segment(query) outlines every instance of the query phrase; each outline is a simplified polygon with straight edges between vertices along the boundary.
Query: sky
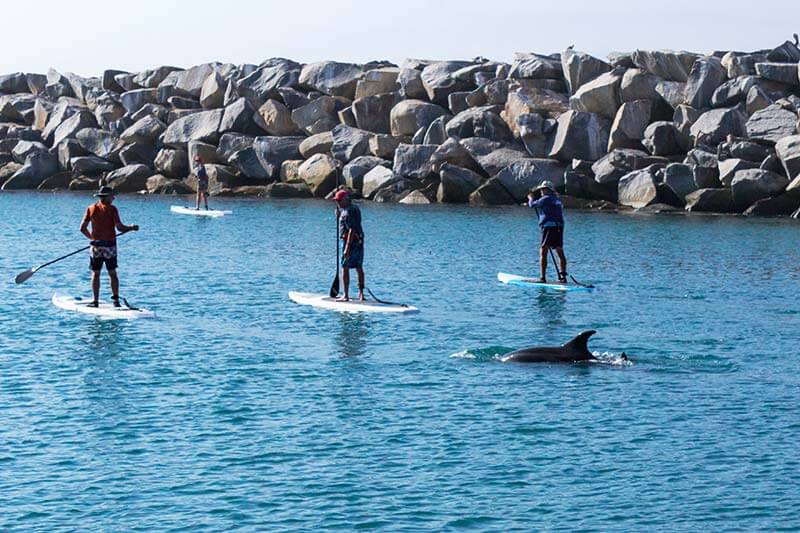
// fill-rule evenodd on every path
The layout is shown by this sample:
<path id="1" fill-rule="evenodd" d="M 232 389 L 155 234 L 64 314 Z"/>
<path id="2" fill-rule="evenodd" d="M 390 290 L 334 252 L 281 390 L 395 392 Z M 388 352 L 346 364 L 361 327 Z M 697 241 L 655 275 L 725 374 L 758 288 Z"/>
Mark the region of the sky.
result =
<path id="1" fill-rule="evenodd" d="M 186 67 L 205 62 L 258 63 L 270 57 L 287 57 L 304 63 L 329 59 L 350 62 L 386 59 L 398 63 L 407 57 L 430 59 L 469 59 L 479 56 L 510 62 L 515 51 L 553 53 L 575 44 L 576 49 L 604 58 L 609 52 L 639 49 L 678 49 L 709 53 L 715 50 L 751 50 L 775 47 L 800 30 L 797 0 L 735 0 L 717 1 L 690 0 L 644 1 L 600 0 L 545 1 L 531 0 L 397 0 L 392 2 L 357 0 L 261 0 L 138 0 L 134 2 L 87 0 L 38 0 L 34 2 L 4 2 L 2 6 L 4 52 L 0 56 L 0 74 L 14 72 L 46 72 L 49 67 L 86 76 L 100 75 L 105 68 L 138 71 L 162 65 Z"/>

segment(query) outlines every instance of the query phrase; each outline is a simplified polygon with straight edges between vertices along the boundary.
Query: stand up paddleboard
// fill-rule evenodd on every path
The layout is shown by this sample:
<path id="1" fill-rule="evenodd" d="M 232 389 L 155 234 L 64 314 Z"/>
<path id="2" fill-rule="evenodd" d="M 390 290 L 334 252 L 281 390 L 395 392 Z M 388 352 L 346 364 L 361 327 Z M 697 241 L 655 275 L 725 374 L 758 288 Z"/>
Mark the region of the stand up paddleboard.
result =
<path id="1" fill-rule="evenodd" d="M 231 215 L 233 211 L 227 210 L 215 210 L 211 209 L 207 210 L 203 209 L 199 209 L 183 206 L 172 205 L 169 210 L 174 213 L 187 215 L 202 216 L 215 218 L 227 215 Z"/>
<path id="2" fill-rule="evenodd" d="M 89 299 L 83 299 L 61 294 L 54 294 L 52 298 L 52 303 L 57 307 L 66 310 L 86 314 L 108 319 L 126 319 L 151 318 L 155 317 L 155 313 L 149 310 L 145 309 L 132 308 L 125 305 L 121 307 L 114 307 L 110 302 L 100 302 L 98 307 L 90 307 L 88 304 L 92 301 Z"/>
<path id="3" fill-rule="evenodd" d="M 293 291 L 288 293 L 289 298 L 296 303 L 326 309 L 344 312 L 398 313 L 405 314 L 419 313 L 419 309 L 415 307 L 407 305 L 386 302 L 384 303 L 373 300 L 367 300 L 363 301 L 351 300 L 346 302 L 335 299 L 323 294 L 318 294 L 298 292 Z"/>
<path id="4" fill-rule="evenodd" d="M 595 288 L 572 284 L 550 283 L 540 283 L 534 278 L 499 272 L 497 275 L 498 280 L 505 284 L 531 288 L 541 288 L 550 290 L 567 291 L 591 291 Z"/>

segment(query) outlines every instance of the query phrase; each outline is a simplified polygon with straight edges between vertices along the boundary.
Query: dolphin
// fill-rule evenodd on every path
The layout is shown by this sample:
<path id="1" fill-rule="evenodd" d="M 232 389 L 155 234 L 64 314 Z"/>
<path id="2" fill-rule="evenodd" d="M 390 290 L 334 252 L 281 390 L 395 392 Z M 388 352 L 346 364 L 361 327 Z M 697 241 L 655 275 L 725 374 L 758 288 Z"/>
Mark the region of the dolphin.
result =
<path id="1" fill-rule="evenodd" d="M 511 352 L 502 358 L 502 362 L 518 362 L 525 363 L 548 362 L 569 363 L 591 361 L 598 360 L 589 352 L 587 344 L 590 337 L 597 332 L 594 330 L 588 330 L 582 332 L 568 342 L 559 347 L 531 347 Z"/>

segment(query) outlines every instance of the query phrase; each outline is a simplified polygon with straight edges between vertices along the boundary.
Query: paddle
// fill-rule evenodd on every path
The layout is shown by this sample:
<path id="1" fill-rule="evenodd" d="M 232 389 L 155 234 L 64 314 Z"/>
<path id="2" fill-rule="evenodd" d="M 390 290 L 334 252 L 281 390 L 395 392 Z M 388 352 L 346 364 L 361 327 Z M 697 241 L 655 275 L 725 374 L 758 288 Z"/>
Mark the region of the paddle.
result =
<path id="1" fill-rule="evenodd" d="M 329 294 L 331 298 L 336 298 L 339 293 L 339 287 L 340 283 L 339 278 L 339 241 L 340 237 L 339 232 L 339 211 L 338 206 L 335 211 L 336 217 L 336 273 L 330 289 Z"/>
<path id="2" fill-rule="evenodd" d="M 53 260 L 47 262 L 20 273 L 15 278 L 15 283 L 19 284 L 23 283 L 32 277 L 38 271 L 45 267 L 82 252 L 87 250 L 92 246 L 89 245 Z M 127 231 L 123 231 L 116 235 L 118 237 L 128 232 Z"/>

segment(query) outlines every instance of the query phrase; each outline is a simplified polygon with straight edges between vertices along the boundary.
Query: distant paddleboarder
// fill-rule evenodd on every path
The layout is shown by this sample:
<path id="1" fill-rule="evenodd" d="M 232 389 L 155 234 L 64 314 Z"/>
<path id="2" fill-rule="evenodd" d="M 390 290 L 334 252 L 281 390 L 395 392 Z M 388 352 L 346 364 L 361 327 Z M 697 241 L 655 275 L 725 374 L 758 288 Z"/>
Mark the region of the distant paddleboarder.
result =
<path id="1" fill-rule="evenodd" d="M 351 202 L 349 194 L 346 190 L 338 190 L 334 197 L 339 210 L 339 221 L 340 233 L 343 244 L 343 252 L 341 264 L 344 295 L 338 299 L 344 301 L 349 301 L 350 269 L 356 269 L 358 278 L 358 300 L 363 302 L 365 281 L 363 267 L 364 245 L 364 234 L 361 222 L 361 213 L 359 208 Z"/>
<path id="2" fill-rule="evenodd" d="M 128 226 L 122 223 L 117 208 L 112 205 L 114 197 L 113 188 L 103 185 L 94 196 L 99 199 L 96 203 L 88 207 L 82 221 L 80 230 L 90 241 L 90 268 L 92 272 L 92 283 L 93 301 L 88 305 L 98 308 L 100 285 L 100 272 L 104 263 L 108 273 L 111 285 L 113 305 L 119 308 L 119 283 L 116 271 L 118 264 L 117 260 L 116 231 L 138 231 L 139 225 Z"/>
<path id="3" fill-rule="evenodd" d="M 204 202 L 205 209 L 208 210 L 208 195 L 209 179 L 201 156 L 197 155 L 194 158 L 193 171 L 197 179 L 196 211 L 200 209 L 201 197 Z"/>
<path id="4" fill-rule="evenodd" d="M 557 280 L 561 283 L 567 283 L 567 261 L 563 249 L 563 231 L 564 227 L 563 210 L 563 205 L 556 192 L 553 183 L 546 179 L 537 187 L 528 193 L 528 207 L 536 209 L 542 234 L 540 250 L 540 278 L 537 282 L 546 283 L 546 277 L 548 250 L 554 250 L 559 255 L 560 267 Z"/>

